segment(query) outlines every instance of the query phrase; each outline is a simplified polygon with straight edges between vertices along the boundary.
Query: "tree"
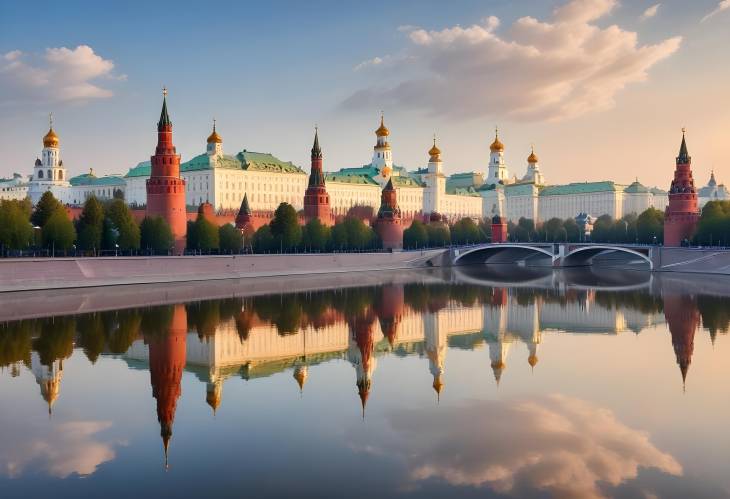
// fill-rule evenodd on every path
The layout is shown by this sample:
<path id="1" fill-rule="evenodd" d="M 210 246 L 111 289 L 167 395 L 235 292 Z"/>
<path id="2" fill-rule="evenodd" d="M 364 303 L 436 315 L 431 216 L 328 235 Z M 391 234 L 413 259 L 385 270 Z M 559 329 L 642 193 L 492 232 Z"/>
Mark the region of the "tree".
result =
<path id="1" fill-rule="evenodd" d="M 317 218 L 314 218 L 304 226 L 302 233 L 302 246 L 305 251 L 323 251 L 326 249 L 330 236 L 330 229 L 326 226 Z"/>
<path id="2" fill-rule="evenodd" d="M 610 215 L 604 214 L 597 218 L 593 225 L 593 229 L 591 235 L 591 242 L 610 242 L 612 238 L 612 234 L 614 225 L 613 219 Z"/>
<path id="3" fill-rule="evenodd" d="M 32 242 L 33 236 L 33 229 L 23 202 L 15 200 L 4 200 L 0 202 L 0 247 L 16 250 L 24 249 Z"/>
<path id="4" fill-rule="evenodd" d="M 512 232 L 509 232 L 509 224 L 508 225 L 508 231 L 512 237 L 512 239 L 518 242 L 533 242 L 537 237 L 534 220 L 521 217 L 518 221 L 518 223 Z"/>
<path id="5" fill-rule="evenodd" d="M 252 243 L 253 251 L 257 253 L 263 253 L 272 251 L 275 243 L 274 238 L 271 232 L 271 227 L 268 225 L 263 225 L 253 234 Z"/>
<path id="6" fill-rule="evenodd" d="M 129 208 L 123 199 L 116 198 L 110 202 L 105 211 L 108 227 L 112 233 L 112 244 L 119 244 L 119 249 L 125 251 L 139 249 L 141 236 L 140 229 Z M 106 249 L 113 249 L 111 246 Z"/>
<path id="7" fill-rule="evenodd" d="M 344 226 L 347 237 L 347 249 L 354 250 L 370 249 L 374 246 L 376 239 L 375 234 L 371 227 L 367 226 L 363 221 L 358 218 L 352 217 L 346 217 L 342 224 Z"/>
<path id="8" fill-rule="evenodd" d="M 201 214 L 198 214 L 196 221 L 189 226 L 187 245 L 188 249 L 198 250 L 207 252 L 218 249 L 220 245 L 219 234 L 218 227 Z"/>
<path id="9" fill-rule="evenodd" d="M 219 235 L 219 244 L 221 252 L 230 253 L 239 253 L 243 246 L 243 234 L 234 226 L 230 224 L 225 224 L 218 229 Z"/>
<path id="10" fill-rule="evenodd" d="M 54 196 L 51 191 L 45 191 L 37 203 L 34 211 L 31 216 L 31 222 L 34 226 L 43 227 L 49 218 L 54 214 L 56 210 L 64 207 Z"/>
<path id="11" fill-rule="evenodd" d="M 167 254 L 173 246 L 174 240 L 171 228 L 164 218 L 157 216 L 152 217 L 145 217 L 140 225 L 141 241 L 141 247 L 153 253 Z"/>
<path id="12" fill-rule="evenodd" d="M 77 223 L 78 245 L 81 250 L 94 251 L 101 248 L 102 238 L 104 226 L 104 214 L 102 205 L 93 195 L 85 202 L 83 210 L 79 218 Z"/>
<path id="13" fill-rule="evenodd" d="M 566 232 L 564 228 L 564 222 L 558 218 L 554 217 L 546 221 L 543 225 L 543 230 L 546 242 L 553 242 L 558 241 L 558 234 L 562 235 Z"/>
<path id="14" fill-rule="evenodd" d="M 454 244 L 467 244 L 480 242 L 484 240 L 483 234 L 477 224 L 470 218 L 463 218 L 455 223 L 450 230 L 451 242 Z"/>
<path id="15" fill-rule="evenodd" d="M 448 226 L 441 222 L 433 222 L 426 226 L 428 238 L 428 247 L 441 247 L 449 245 L 451 241 L 451 237 Z"/>
<path id="16" fill-rule="evenodd" d="M 409 228 L 405 229 L 403 236 L 404 238 L 404 247 L 411 249 L 424 248 L 428 246 L 428 233 L 424 224 L 418 220 L 413 220 Z"/>
<path id="17" fill-rule="evenodd" d="M 271 229 L 271 233 L 275 240 L 276 245 L 282 250 L 291 250 L 297 247 L 301 240 L 302 230 L 299 224 L 296 210 L 289 203 L 281 203 L 277 208 L 274 214 L 274 217 L 270 224 Z"/>
<path id="18" fill-rule="evenodd" d="M 663 242 L 663 235 L 664 213 L 657 209 L 650 207 L 639 215 L 636 222 L 636 230 L 638 239 L 640 243 L 648 244 L 659 243 Z"/>
<path id="19" fill-rule="evenodd" d="M 58 251 L 58 250 L 65 251 L 71 248 L 76 238 L 76 234 L 73 223 L 69 219 L 64 207 L 60 205 L 44 223 L 41 232 L 41 238 L 43 247 Z"/>
<path id="20" fill-rule="evenodd" d="M 579 242 L 581 239 L 581 231 L 579 226 L 574 218 L 569 218 L 563 221 L 563 227 L 566 233 L 566 241 L 571 242 Z"/>
<path id="21" fill-rule="evenodd" d="M 696 242 L 703 245 L 726 245 L 730 243 L 730 201 L 710 201 L 703 207 L 695 237 Z"/>

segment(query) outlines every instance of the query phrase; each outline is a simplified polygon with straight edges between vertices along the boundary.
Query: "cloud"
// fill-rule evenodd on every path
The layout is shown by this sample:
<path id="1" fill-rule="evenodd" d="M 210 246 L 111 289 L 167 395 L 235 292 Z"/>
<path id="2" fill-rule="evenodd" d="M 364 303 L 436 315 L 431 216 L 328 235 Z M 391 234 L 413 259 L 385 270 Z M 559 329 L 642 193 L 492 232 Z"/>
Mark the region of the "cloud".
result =
<path id="1" fill-rule="evenodd" d="M 404 50 L 404 63 L 389 67 L 388 77 L 379 81 L 396 81 L 390 86 L 377 83 L 353 93 L 342 104 L 344 108 L 395 107 L 421 110 L 434 114 L 456 118 L 472 118 L 495 115 L 516 120 L 552 120 L 563 119 L 612 108 L 617 93 L 631 83 L 645 81 L 652 66 L 676 52 L 681 44 L 681 37 L 669 38 L 654 45 L 639 45 L 637 33 L 624 30 L 615 25 L 601 28 L 591 23 L 608 15 L 617 4 L 616 0 L 573 0 L 554 10 L 551 21 L 541 21 L 532 17 L 522 17 L 507 28 L 505 35 L 497 34 L 501 21 L 493 16 L 469 27 L 456 26 L 434 31 L 412 29 L 407 31 L 409 44 Z"/>
<path id="2" fill-rule="evenodd" d="M 376 455 L 390 455 L 405 461 L 408 472 L 407 487 L 414 488 L 422 481 L 437 479 L 454 486 L 486 487 L 498 493 L 518 496 L 547 495 L 566 498 L 604 498 L 603 486 L 616 487 L 637 477 L 640 468 L 652 468 L 677 477 L 682 474 L 682 467 L 672 456 L 659 450 L 651 443 L 647 434 L 624 425 L 610 411 L 571 397 L 552 395 L 525 400 L 503 401 L 475 401 L 463 406 L 437 411 L 407 410 L 394 413 L 387 418 L 394 434 L 385 434 L 381 444 L 370 440 L 362 445 L 362 451 Z"/>
<path id="3" fill-rule="evenodd" d="M 704 22 L 717 14 L 730 8 L 730 0 L 721 0 L 715 9 L 706 15 L 701 19 L 701 22 Z"/>
<path id="4" fill-rule="evenodd" d="M 93 474 L 99 465 L 115 458 L 115 452 L 111 444 L 97 441 L 93 436 L 111 427 L 111 422 L 99 421 L 70 421 L 55 426 L 39 423 L 30 428 L 26 426 L 28 422 L 24 421 L 22 431 L 13 431 L 17 425 L 13 418 L 3 422 L 3 444 L 0 450 L 0 474 L 13 478 L 22 475 L 26 469 L 40 470 L 54 477 L 64 478 L 72 474 L 85 475 Z"/>
<path id="5" fill-rule="evenodd" d="M 42 56 L 36 57 L 16 50 L 0 55 L 0 100 L 0 104 L 25 104 L 34 102 L 47 103 L 66 103 L 108 98 L 113 95 L 112 91 L 99 85 L 96 81 L 101 79 L 125 80 L 127 75 L 117 75 L 113 73 L 114 63 L 96 54 L 92 48 L 86 45 L 80 45 L 73 49 L 64 47 L 48 48 Z"/>
<path id="6" fill-rule="evenodd" d="M 641 21 L 646 20 L 652 18 L 656 16 L 661 5 L 661 3 L 658 3 L 646 9 L 640 17 Z"/>

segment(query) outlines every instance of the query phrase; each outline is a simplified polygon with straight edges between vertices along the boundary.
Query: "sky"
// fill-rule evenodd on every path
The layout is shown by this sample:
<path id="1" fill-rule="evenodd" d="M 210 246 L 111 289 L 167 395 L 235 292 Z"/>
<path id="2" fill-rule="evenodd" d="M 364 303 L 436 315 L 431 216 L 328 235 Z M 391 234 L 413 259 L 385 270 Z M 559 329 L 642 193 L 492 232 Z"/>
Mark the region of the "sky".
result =
<path id="1" fill-rule="evenodd" d="M 730 113 L 728 49 L 730 42 L 730 0 L 528 0 L 419 0 L 348 2 L 333 0 L 250 2 L 37 2 L 0 2 L 0 176 L 30 173 L 48 127 L 48 112 L 61 139 L 61 156 L 71 176 L 89 171 L 121 174 L 153 154 L 163 86 L 169 89 L 168 103 L 175 130 L 174 141 L 184 161 L 203 152 L 214 117 L 227 154 L 246 149 L 269 153 L 309 170 L 309 155 L 315 124 L 319 127 L 326 171 L 369 163 L 381 111 L 391 132 L 394 162 L 411 170 L 426 165 L 434 133 L 442 153 L 445 172 L 486 171 L 494 129 L 498 125 L 510 174 L 524 175 L 532 144 L 548 183 L 606 180 L 668 187 L 684 126 L 697 183 L 704 186 L 713 167 L 718 181 L 730 182 Z"/>

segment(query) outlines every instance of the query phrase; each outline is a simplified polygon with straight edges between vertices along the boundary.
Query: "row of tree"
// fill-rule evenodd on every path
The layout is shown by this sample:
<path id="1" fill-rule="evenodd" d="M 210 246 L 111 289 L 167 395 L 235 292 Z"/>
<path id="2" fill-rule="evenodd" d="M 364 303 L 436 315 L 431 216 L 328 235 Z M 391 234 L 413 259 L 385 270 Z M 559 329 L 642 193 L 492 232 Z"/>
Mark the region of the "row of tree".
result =
<path id="1" fill-rule="evenodd" d="M 404 248 L 413 249 L 459 245 L 489 242 L 491 235 L 491 228 L 484 222 L 476 223 L 472 218 L 464 218 L 450 225 L 442 221 L 437 221 L 425 223 L 415 219 L 404 232 Z"/>
<path id="2" fill-rule="evenodd" d="M 730 201 L 709 201 L 703 208 L 695 237 L 695 243 L 705 246 L 730 246 Z"/>

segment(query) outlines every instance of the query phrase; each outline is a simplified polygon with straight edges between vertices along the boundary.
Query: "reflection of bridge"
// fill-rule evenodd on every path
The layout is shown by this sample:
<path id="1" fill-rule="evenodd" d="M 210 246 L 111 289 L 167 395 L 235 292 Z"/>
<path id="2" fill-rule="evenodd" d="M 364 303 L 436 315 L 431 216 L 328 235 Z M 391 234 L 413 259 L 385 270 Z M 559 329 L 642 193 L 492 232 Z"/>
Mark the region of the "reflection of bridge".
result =
<path id="1" fill-rule="evenodd" d="M 520 264 L 528 266 L 561 267 L 577 267 L 593 265 L 597 259 L 606 263 L 615 262 L 619 260 L 622 266 L 631 265 L 653 270 L 655 247 L 642 245 L 623 245 L 579 243 L 499 243 L 495 244 L 485 244 L 452 250 L 452 262 L 456 265 L 479 264 Z"/>

